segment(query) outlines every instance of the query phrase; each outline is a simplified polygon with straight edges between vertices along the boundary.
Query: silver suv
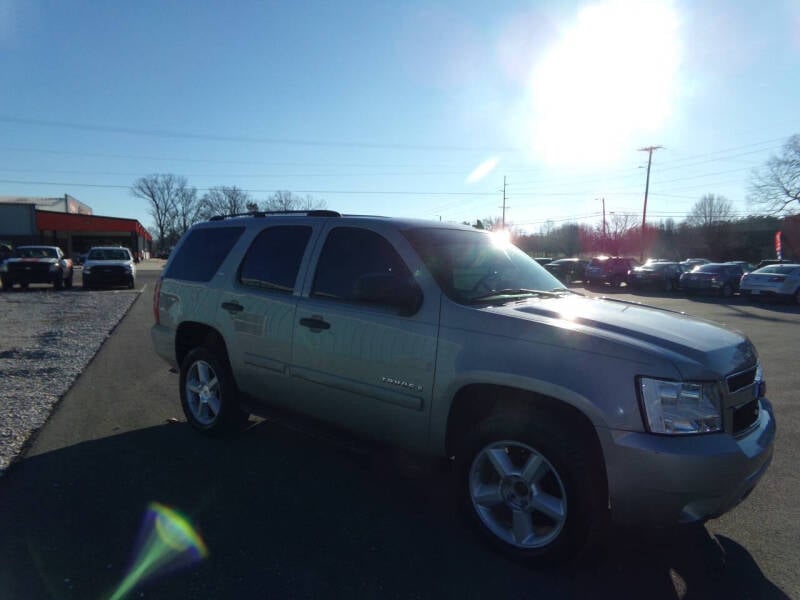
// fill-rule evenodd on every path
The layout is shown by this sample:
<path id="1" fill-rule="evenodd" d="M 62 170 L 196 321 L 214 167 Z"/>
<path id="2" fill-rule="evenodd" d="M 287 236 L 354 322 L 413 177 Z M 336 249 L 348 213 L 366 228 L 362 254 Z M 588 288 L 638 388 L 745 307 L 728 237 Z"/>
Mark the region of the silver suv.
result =
<path id="1" fill-rule="evenodd" d="M 701 522 L 733 508 L 754 488 L 772 458 L 775 423 L 755 349 L 744 335 L 676 313 L 626 302 L 578 296 L 502 236 L 462 226 L 393 218 L 342 216 L 329 210 L 296 214 L 256 214 L 221 218 L 192 227 L 175 249 L 155 290 L 152 338 L 157 353 L 180 371 L 180 397 L 188 422 L 209 435 L 237 430 L 249 415 L 275 406 L 322 419 L 361 434 L 434 456 L 454 458 L 459 501 L 477 530 L 503 551 L 524 559 L 545 560 L 570 558 L 602 540 L 610 522 L 667 525 L 680 522 Z"/>

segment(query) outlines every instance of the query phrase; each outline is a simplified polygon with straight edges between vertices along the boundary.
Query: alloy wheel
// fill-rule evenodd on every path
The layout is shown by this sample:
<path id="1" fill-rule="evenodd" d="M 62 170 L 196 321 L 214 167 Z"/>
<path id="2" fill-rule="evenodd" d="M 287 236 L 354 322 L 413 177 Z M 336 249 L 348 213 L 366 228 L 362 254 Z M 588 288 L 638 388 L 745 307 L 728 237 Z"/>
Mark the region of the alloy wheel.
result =
<path id="1" fill-rule="evenodd" d="M 469 492 L 473 507 L 480 520 L 493 534 L 506 543 L 522 549 L 542 548 L 555 540 L 564 528 L 567 517 L 567 497 L 564 484 L 556 469 L 545 457 L 530 446 L 517 441 L 500 441 L 488 445 L 476 454 L 469 471 Z"/>
<path id="2" fill-rule="evenodd" d="M 185 391 L 187 405 L 193 417 L 202 425 L 212 425 L 219 415 L 221 408 L 221 391 L 218 377 L 211 365 L 205 361 L 197 360 L 192 364 L 187 373 Z"/>

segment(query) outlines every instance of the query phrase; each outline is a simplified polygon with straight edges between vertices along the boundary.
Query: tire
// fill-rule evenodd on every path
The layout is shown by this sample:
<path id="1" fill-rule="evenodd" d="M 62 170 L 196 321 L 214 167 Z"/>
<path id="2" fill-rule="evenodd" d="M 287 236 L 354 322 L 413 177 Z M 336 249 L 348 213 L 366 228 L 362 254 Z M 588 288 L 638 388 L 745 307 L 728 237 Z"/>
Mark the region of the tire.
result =
<path id="1" fill-rule="evenodd" d="M 131 277 L 128 282 L 127 284 L 127 288 L 130 289 L 135 289 L 135 281 L 133 277 Z"/>
<path id="2" fill-rule="evenodd" d="M 3 277 L 4 278 L 0 278 L 0 280 L 2 283 L 2 287 L 3 291 L 10 291 L 13 287 L 13 282 L 11 279 Z"/>
<path id="3" fill-rule="evenodd" d="M 795 291 L 794 296 L 794 300 L 796 304 L 800 305 L 800 288 L 799 288 Z"/>
<path id="4" fill-rule="evenodd" d="M 585 438 L 560 419 L 547 412 L 534 411 L 526 415 L 502 414 L 488 418 L 467 436 L 456 456 L 460 502 L 468 519 L 486 541 L 510 557 L 530 563 L 547 564 L 566 561 L 587 554 L 603 541 L 609 522 L 607 483 L 601 457 L 584 442 Z"/>
<path id="5" fill-rule="evenodd" d="M 63 289 L 64 285 L 64 281 L 62 273 L 61 274 L 60 270 L 53 282 L 53 287 L 55 290 L 59 290 Z"/>
<path id="6" fill-rule="evenodd" d="M 249 415 L 241 409 L 238 400 L 238 391 L 225 357 L 219 356 L 218 352 L 202 346 L 193 349 L 186 356 L 181 366 L 179 384 L 181 405 L 188 422 L 197 430 L 208 435 L 218 436 L 230 433 L 240 428 Z"/>
<path id="7" fill-rule="evenodd" d="M 720 295 L 725 298 L 730 297 L 733 295 L 733 288 L 731 285 L 726 283 L 723 286 L 720 290 Z"/>
<path id="8" fill-rule="evenodd" d="M 72 289 L 73 285 L 73 283 L 74 271 L 71 271 L 67 279 L 64 280 L 64 285 L 66 289 Z"/>

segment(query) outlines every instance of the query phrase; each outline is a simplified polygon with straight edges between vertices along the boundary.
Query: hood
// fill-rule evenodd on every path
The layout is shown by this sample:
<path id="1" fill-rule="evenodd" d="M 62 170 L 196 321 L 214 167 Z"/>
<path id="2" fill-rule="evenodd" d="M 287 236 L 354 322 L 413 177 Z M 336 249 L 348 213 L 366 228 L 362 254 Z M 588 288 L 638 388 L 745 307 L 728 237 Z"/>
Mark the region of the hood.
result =
<path id="1" fill-rule="evenodd" d="M 558 325 L 586 335 L 601 337 L 620 344 L 637 347 L 643 352 L 661 354 L 672 362 L 685 378 L 719 377 L 755 365 L 757 358 L 754 347 L 743 334 L 723 328 L 719 325 L 675 312 L 630 302 L 574 296 L 556 298 L 536 299 L 486 308 L 482 310 L 521 320 L 540 322 L 556 319 Z"/>
<path id="2" fill-rule="evenodd" d="M 10 257 L 5 262 L 10 264 L 13 263 L 42 263 L 55 264 L 60 261 L 56 258 L 49 257 L 45 258 L 32 258 Z"/>
<path id="3" fill-rule="evenodd" d="M 133 267 L 133 262 L 129 260 L 104 260 L 100 261 L 96 260 L 88 260 L 84 262 L 83 267 L 84 269 L 91 268 L 118 266 L 128 266 Z"/>

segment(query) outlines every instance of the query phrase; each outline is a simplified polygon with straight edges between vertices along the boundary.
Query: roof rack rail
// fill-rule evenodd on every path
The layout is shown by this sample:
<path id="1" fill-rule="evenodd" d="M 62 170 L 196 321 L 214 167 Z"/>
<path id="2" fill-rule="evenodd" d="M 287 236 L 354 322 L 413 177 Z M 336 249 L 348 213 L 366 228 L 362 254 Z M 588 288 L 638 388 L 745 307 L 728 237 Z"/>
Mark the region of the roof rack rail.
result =
<path id="1" fill-rule="evenodd" d="M 214 215 L 207 220 L 212 221 L 220 221 L 229 218 L 249 216 L 256 217 L 265 217 L 269 215 L 291 215 L 293 214 L 314 217 L 341 217 L 340 213 L 336 211 L 320 209 L 314 210 L 283 210 L 261 211 L 252 211 L 241 213 L 232 213 L 220 215 Z"/>

